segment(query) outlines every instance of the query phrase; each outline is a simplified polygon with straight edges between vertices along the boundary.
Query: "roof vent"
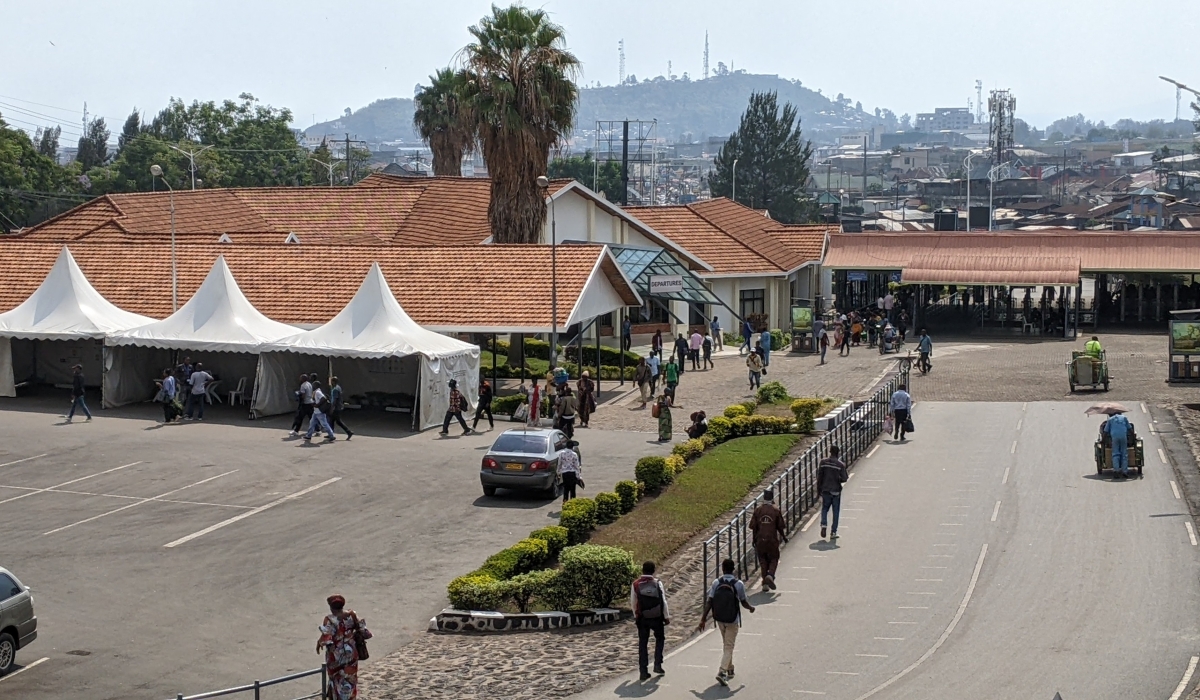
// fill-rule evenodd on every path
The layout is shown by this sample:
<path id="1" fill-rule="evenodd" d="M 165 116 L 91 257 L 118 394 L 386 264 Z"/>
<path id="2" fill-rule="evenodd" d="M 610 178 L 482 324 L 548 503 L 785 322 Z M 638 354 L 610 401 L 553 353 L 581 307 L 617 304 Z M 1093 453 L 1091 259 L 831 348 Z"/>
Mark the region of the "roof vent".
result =
<path id="1" fill-rule="evenodd" d="M 299 244 L 300 240 L 299 239 L 294 232 L 290 232 L 285 240 L 285 244 Z"/>
<path id="2" fill-rule="evenodd" d="M 231 244 L 232 240 L 227 233 L 223 233 L 218 239 L 218 243 Z"/>

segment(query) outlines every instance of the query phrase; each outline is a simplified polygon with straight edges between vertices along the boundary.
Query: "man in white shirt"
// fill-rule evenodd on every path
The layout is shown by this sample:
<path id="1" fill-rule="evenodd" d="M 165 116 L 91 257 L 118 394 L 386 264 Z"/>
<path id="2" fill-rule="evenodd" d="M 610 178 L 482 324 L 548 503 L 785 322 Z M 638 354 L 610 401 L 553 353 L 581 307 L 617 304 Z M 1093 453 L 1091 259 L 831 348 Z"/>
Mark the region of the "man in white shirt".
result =
<path id="1" fill-rule="evenodd" d="M 893 430 L 893 437 L 902 441 L 906 441 L 905 423 L 909 420 L 912 406 L 912 400 L 904 385 L 900 385 L 890 398 L 889 408 L 893 416 L 894 423 Z"/>
<path id="2" fill-rule="evenodd" d="M 194 366 L 193 371 L 188 381 L 191 388 L 188 398 L 188 404 L 185 418 L 191 421 L 194 410 L 198 406 L 196 420 L 203 420 L 204 404 L 206 396 L 206 385 L 213 380 L 213 376 L 204 370 L 202 363 L 198 362 Z"/>
<path id="3" fill-rule="evenodd" d="M 649 369 L 650 375 L 649 385 L 651 396 L 655 395 L 657 383 L 660 377 L 660 370 L 661 360 L 657 353 L 652 352 L 646 362 Z"/>
<path id="4" fill-rule="evenodd" d="M 883 298 L 883 307 L 885 311 L 885 317 L 892 321 L 892 312 L 894 305 L 895 299 L 890 290 Z"/>
<path id="5" fill-rule="evenodd" d="M 332 442 L 336 439 L 327 417 L 332 411 L 332 405 L 321 389 L 321 383 L 313 379 L 312 384 L 313 410 L 308 429 L 303 439 L 307 442 L 311 441 L 312 435 L 320 429 L 325 431 L 327 442 Z"/>

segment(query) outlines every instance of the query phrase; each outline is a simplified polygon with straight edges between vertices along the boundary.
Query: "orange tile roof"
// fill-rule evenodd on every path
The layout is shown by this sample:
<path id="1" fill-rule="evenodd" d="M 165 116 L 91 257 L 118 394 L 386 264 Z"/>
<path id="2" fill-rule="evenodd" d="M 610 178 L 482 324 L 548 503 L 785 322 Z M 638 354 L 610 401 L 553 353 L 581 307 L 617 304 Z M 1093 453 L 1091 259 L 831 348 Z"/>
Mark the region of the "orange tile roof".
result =
<path id="1" fill-rule="evenodd" d="M 790 272 L 815 258 L 806 256 L 767 232 L 784 227 L 761 213 L 723 198 L 684 205 L 653 207 L 628 207 L 629 213 L 665 236 L 693 253 L 714 268 L 711 274 L 724 275 L 741 273 L 778 275 Z"/>
<path id="2" fill-rule="evenodd" d="M 814 225 L 788 225 L 767 229 L 768 234 L 800 255 L 807 261 L 819 261 L 823 255 L 826 235 L 841 229 L 824 224 Z"/>
<path id="3" fill-rule="evenodd" d="M 551 253 L 549 246 L 514 245 L 425 247 L 361 246 L 349 251 L 343 246 L 225 245 L 185 241 L 177 245 L 179 301 L 186 301 L 199 287 L 218 255 L 223 255 L 247 298 L 266 316 L 289 324 L 321 324 L 332 318 L 352 297 L 373 262 L 378 262 L 402 306 L 418 323 L 436 330 L 502 332 L 506 329 L 550 327 L 551 294 L 548 273 Z M 171 314 L 170 246 L 159 241 L 135 244 L 84 241 L 69 244 L 73 256 L 96 289 L 114 304 L 126 310 L 157 318 Z M 21 239 L 0 240 L 0 312 L 14 308 L 38 287 L 60 252 L 62 243 Z M 557 247 L 559 323 L 566 321 L 604 249 L 598 245 L 561 246 Z M 600 263 L 603 271 L 629 305 L 638 305 L 636 294 L 624 284 L 616 264 L 607 254 Z"/>

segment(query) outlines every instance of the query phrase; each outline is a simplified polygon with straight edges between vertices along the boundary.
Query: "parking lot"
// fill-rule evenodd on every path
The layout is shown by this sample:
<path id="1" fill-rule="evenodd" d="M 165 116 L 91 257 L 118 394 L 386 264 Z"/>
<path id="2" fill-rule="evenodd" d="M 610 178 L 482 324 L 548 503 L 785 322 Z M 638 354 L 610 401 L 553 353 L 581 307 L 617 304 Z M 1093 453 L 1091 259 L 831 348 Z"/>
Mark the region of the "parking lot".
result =
<path id="1" fill-rule="evenodd" d="M 430 616 L 444 604 L 444 584 L 535 528 L 556 522 L 558 502 L 527 496 L 482 497 L 477 465 L 495 434 L 459 438 L 403 432 L 395 415 L 349 415 L 346 420 L 356 432 L 353 441 L 313 446 L 287 437 L 290 416 L 249 422 L 239 409 L 211 410 L 203 423 L 157 426 L 157 407 L 147 405 L 97 412 L 95 421 L 66 424 L 59 413 L 67 398 L 45 395 L 0 403 L 0 562 L 33 588 L 40 638 L 18 654 L 19 665 L 39 664 L 0 681 L 0 695 L 25 699 L 167 698 L 271 677 L 319 665 L 314 646 L 326 595 L 340 591 L 376 633 L 371 652 L 382 656 L 424 629 Z M 650 434 L 580 430 L 589 495 L 630 477 L 637 457 L 667 451 Z"/>

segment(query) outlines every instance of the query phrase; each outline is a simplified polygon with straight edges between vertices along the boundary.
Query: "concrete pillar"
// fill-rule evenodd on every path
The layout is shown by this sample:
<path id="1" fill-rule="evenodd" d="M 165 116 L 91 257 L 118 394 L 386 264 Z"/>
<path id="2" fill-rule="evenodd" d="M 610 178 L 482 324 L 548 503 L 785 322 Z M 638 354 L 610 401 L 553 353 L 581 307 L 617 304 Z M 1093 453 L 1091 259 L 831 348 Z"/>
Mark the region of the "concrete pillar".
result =
<path id="1" fill-rule="evenodd" d="M 1157 322 L 1161 320 L 1162 313 L 1162 286 L 1160 282 L 1155 282 L 1155 310 L 1154 321 Z"/>
<path id="2" fill-rule="evenodd" d="M 766 281 L 765 295 L 766 299 L 766 311 L 768 318 L 768 330 L 779 327 L 779 310 L 780 288 L 779 280 L 769 277 Z"/>
<path id="3" fill-rule="evenodd" d="M 1137 319 L 1140 323 L 1144 321 L 1144 285 L 1138 281 L 1137 286 Z"/>
<path id="4" fill-rule="evenodd" d="M 1127 292 L 1127 285 L 1123 282 L 1121 286 L 1120 295 L 1120 303 L 1119 316 L 1121 323 L 1125 322 L 1126 318 Z"/>
<path id="5" fill-rule="evenodd" d="M 594 241 L 596 207 L 595 202 L 589 199 L 586 203 L 586 240 L 590 242 Z"/>

